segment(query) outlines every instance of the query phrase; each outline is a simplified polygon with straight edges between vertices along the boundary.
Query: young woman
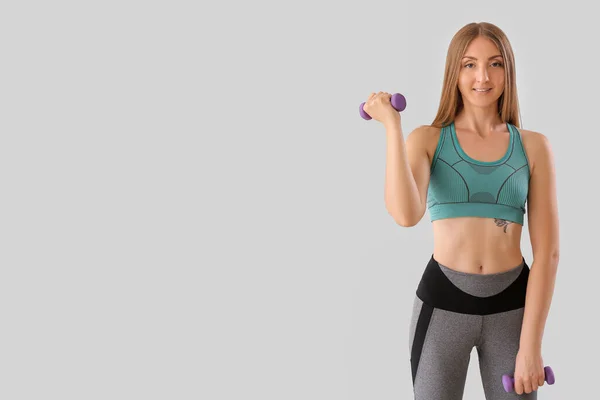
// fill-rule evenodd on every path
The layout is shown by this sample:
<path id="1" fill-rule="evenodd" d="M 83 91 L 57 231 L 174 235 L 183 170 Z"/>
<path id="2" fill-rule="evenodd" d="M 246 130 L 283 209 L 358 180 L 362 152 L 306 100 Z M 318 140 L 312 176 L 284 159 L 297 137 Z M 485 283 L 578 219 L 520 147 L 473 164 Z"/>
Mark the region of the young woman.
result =
<path id="1" fill-rule="evenodd" d="M 515 394 L 506 393 L 502 384 L 502 374 L 514 375 L 514 390 L 522 399 L 537 399 L 537 389 L 544 384 L 544 365 L 541 354 L 543 333 L 552 298 L 559 257 L 559 230 L 553 154 L 547 137 L 538 132 L 520 129 L 514 57 L 510 43 L 502 30 L 490 23 L 471 23 L 460 29 L 453 38 L 448 49 L 441 100 L 437 114 L 431 125 L 417 127 L 404 142 L 399 113 L 390 104 L 391 94 L 384 92 L 372 93 L 364 106 L 365 112 L 385 126 L 387 141 L 385 200 L 387 210 L 400 226 L 409 227 L 416 225 L 428 209 L 433 226 L 434 250 L 417 288 L 409 337 L 409 349 L 415 400 L 462 400 L 472 348 L 477 348 L 486 400 L 514 398 Z M 531 268 L 526 264 L 520 248 L 526 205 L 533 257 Z"/>

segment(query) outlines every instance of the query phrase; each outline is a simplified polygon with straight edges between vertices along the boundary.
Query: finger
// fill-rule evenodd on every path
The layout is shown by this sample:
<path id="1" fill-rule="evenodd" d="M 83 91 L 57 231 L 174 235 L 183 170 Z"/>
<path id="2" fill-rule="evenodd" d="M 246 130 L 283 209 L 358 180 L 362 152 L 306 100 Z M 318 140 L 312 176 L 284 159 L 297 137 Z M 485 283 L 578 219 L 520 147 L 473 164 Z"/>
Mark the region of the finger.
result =
<path id="1" fill-rule="evenodd" d="M 515 388 L 515 392 L 520 395 L 524 393 L 523 383 L 521 379 L 522 378 L 516 378 L 514 388 Z"/>
<path id="2" fill-rule="evenodd" d="M 545 382 L 544 376 L 543 374 L 538 377 L 538 387 L 543 386 Z"/>
<path id="3" fill-rule="evenodd" d="M 523 382 L 523 387 L 525 392 L 527 393 L 531 393 L 532 391 L 532 387 L 531 383 L 529 379 L 525 379 Z"/>
<path id="4" fill-rule="evenodd" d="M 537 391 L 538 389 L 538 385 L 536 381 L 532 381 L 531 386 L 532 391 Z"/>

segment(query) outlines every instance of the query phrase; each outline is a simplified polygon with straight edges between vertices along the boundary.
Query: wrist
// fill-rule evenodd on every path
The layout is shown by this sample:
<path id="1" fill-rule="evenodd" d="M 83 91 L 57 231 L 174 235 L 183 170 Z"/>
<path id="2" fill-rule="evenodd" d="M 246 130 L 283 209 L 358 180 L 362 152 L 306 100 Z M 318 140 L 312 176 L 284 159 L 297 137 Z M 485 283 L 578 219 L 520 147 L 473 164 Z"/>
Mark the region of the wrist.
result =
<path id="1" fill-rule="evenodd" d="M 541 349 L 542 347 L 541 343 L 520 343 L 519 350 L 519 352 L 536 353 L 541 353 Z"/>
<path id="2" fill-rule="evenodd" d="M 392 119 L 388 119 L 390 120 L 385 120 L 384 119 L 383 124 L 386 130 L 399 130 L 400 128 L 400 126 L 399 121 Z"/>

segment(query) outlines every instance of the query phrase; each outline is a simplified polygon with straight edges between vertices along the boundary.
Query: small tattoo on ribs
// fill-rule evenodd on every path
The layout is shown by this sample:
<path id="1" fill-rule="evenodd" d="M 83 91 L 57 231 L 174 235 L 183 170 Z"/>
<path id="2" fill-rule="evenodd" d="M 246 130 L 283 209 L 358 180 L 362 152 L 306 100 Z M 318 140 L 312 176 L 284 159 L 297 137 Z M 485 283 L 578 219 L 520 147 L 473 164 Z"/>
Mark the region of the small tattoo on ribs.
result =
<path id="1" fill-rule="evenodd" d="M 512 222 L 502 219 L 494 218 L 494 222 L 495 222 L 497 226 L 505 228 L 504 229 L 504 233 L 506 233 L 506 230 L 507 228 Z"/>

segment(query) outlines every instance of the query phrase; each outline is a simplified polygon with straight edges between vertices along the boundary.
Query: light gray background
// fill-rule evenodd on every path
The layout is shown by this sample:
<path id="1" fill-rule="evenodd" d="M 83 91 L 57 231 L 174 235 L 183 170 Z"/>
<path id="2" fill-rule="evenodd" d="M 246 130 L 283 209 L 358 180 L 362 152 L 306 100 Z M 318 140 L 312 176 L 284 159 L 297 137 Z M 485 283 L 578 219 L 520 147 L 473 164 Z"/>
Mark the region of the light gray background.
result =
<path id="1" fill-rule="evenodd" d="M 402 92 L 409 102 L 401 121 L 406 137 L 416 126 L 431 123 L 439 103 L 446 51 L 454 33 L 469 21 L 489 21 L 504 29 L 514 48 L 523 127 L 549 136 L 556 160 L 562 257 L 543 344 L 543 358 L 555 370 L 557 384 L 540 388 L 540 399 L 593 398 L 597 392 L 598 326 L 597 199 L 599 79 L 598 22 L 591 2 L 458 1 L 448 2 L 398 1 L 209 2 L 175 1 L 16 2 L 0 7 L 2 59 L 0 170 L 1 183 L 0 314 L 0 399 L 202 399 L 345 400 L 413 398 L 407 334 L 414 292 L 433 247 L 429 214 L 414 228 L 401 228 L 388 214 L 384 206 L 385 132 L 380 123 L 360 119 L 357 106 L 373 91 Z M 483 399 L 476 352 L 472 354 L 464 399 Z M 532 260 L 527 229 L 523 234 L 523 253 L 530 264 Z"/>

